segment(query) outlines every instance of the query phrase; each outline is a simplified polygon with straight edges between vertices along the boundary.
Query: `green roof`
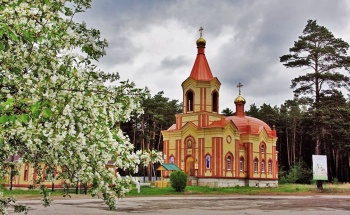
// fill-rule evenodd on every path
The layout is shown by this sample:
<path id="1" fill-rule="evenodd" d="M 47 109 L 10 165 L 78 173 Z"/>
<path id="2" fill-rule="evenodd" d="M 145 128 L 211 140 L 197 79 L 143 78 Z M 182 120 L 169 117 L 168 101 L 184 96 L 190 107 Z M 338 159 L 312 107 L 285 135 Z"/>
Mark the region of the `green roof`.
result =
<path id="1" fill-rule="evenodd" d="M 180 170 L 181 172 L 181 169 L 177 166 L 175 164 L 167 163 L 163 163 L 161 166 L 165 168 L 165 170 L 174 171 Z"/>

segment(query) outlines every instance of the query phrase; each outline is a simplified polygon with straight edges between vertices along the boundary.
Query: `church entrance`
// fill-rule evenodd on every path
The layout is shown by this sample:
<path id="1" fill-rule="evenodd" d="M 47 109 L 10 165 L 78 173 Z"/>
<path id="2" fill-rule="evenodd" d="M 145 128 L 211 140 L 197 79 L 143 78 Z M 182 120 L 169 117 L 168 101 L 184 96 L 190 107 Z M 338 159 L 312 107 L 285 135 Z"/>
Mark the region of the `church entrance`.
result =
<path id="1" fill-rule="evenodd" d="M 188 176 L 195 176 L 194 162 L 194 158 L 191 156 L 189 156 L 186 160 L 186 162 L 185 171 Z"/>

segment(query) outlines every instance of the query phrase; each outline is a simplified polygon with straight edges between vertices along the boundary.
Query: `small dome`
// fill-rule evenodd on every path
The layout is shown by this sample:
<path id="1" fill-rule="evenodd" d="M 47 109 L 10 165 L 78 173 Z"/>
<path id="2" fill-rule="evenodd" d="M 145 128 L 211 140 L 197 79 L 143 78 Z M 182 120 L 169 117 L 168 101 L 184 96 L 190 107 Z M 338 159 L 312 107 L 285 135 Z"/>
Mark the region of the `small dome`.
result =
<path id="1" fill-rule="evenodd" d="M 245 104 L 246 102 L 246 101 L 240 94 L 234 101 L 235 104 L 240 103 L 241 103 Z"/>
<path id="2" fill-rule="evenodd" d="M 206 41 L 201 37 L 196 41 L 197 47 L 203 46 L 203 47 L 206 45 Z"/>

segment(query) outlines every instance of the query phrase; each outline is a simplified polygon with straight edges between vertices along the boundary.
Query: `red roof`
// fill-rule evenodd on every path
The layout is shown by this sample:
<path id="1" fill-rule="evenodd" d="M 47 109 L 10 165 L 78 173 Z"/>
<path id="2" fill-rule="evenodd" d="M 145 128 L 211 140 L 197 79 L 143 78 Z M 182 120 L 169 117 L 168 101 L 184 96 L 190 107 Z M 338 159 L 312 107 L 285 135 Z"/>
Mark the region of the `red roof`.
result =
<path id="1" fill-rule="evenodd" d="M 237 126 L 238 130 L 244 133 L 258 134 L 264 129 L 266 130 L 267 134 L 272 135 L 272 130 L 269 125 L 268 125 L 264 122 L 263 121 L 253 117 L 246 116 L 242 117 L 234 116 L 233 116 L 226 117 L 226 120 L 229 121 L 231 120 Z"/>
<path id="2" fill-rule="evenodd" d="M 166 130 L 169 130 L 167 131 L 176 130 L 176 124 L 174 124 Z"/>
<path id="3" fill-rule="evenodd" d="M 224 120 L 217 120 L 219 121 L 214 121 L 208 126 L 211 127 L 224 127 L 228 122 Z"/>
<path id="4" fill-rule="evenodd" d="M 206 58 L 204 52 L 205 47 L 198 47 L 198 53 L 192 69 L 190 76 L 192 78 L 195 80 L 210 81 L 213 79 L 213 76 L 210 68 Z"/>

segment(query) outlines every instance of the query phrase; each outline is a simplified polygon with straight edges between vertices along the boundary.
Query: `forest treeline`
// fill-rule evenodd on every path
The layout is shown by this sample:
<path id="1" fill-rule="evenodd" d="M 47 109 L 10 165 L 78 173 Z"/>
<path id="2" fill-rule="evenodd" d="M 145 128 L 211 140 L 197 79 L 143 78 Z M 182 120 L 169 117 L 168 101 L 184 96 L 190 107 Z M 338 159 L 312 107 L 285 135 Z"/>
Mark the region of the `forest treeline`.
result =
<path id="1" fill-rule="evenodd" d="M 279 107 L 275 106 L 273 107 L 268 104 L 264 104 L 259 107 L 253 104 L 245 114 L 261 119 L 266 122 L 269 126 L 275 126 L 278 138 L 277 144 L 279 167 L 280 171 L 288 171 L 291 167 L 301 164 L 307 168 L 312 170 L 312 155 L 315 154 L 316 135 L 315 124 L 320 122 L 322 128 L 320 136 L 321 146 L 321 155 L 327 155 L 328 171 L 329 181 L 350 181 L 350 159 L 349 155 L 350 149 L 350 102 L 345 98 L 341 92 L 336 91 L 322 97 L 321 104 L 322 120 L 318 122 L 314 119 L 316 114 L 313 109 L 301 104 L 296 100 L 288 100 Z"/>

